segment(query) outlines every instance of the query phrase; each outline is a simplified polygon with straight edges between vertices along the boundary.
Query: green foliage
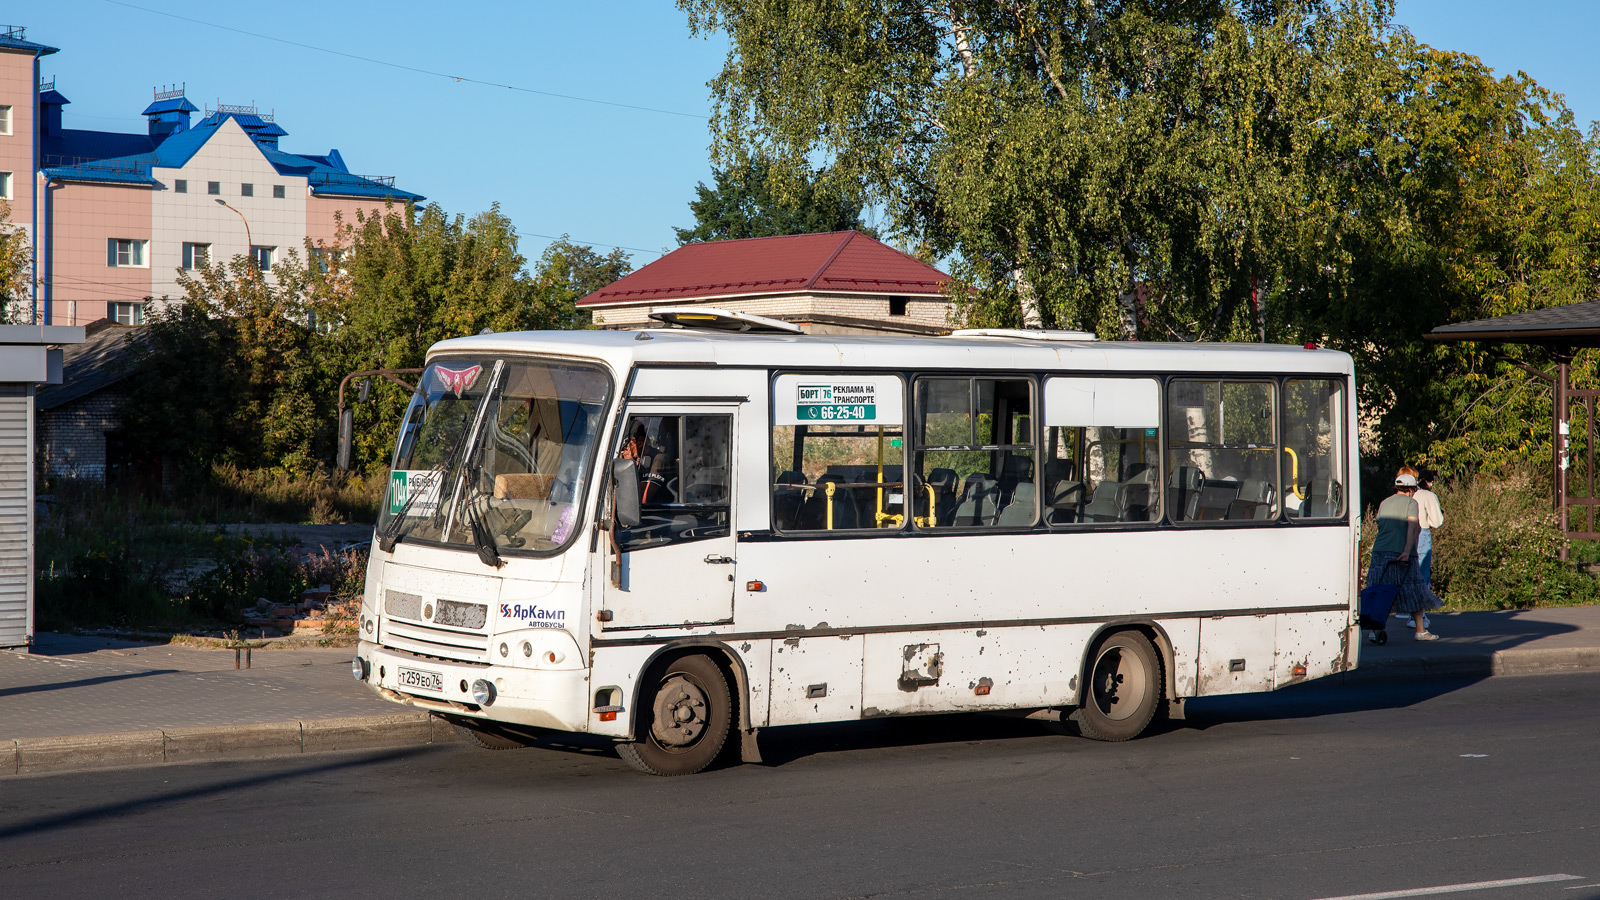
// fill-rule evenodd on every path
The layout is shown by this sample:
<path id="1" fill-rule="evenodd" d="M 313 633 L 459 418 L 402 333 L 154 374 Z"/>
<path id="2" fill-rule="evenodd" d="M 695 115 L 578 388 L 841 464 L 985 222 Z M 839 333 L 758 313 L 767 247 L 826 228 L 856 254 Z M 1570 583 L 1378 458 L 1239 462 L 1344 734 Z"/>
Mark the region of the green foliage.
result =
<path id="1" fill-rule="evenodd" d="M 1471 479 L 1435 487 L 1446 515 L 1445 525 L 1433 531 L 1434 547 L 1433 581 L 1437 590 L 1452 609 L 1510 609 L 1590 603 L 1600 600 L 1600 581 L 1557 559 L 1562 537 L 1549 504 L 1549 482 L 1527 467 L 1494 471 L 1482 470 Z"/>
<path id="2" fill-rule="evenodd" d="M 97 542 L 101 546 L 83 551 L 60 563 L 52 560 L 37 571 L 35 583 L 35 623 L 39 630 L 60 631 L 83 625 L 171 625 L 185 618 L 181 606 L 171 601 L 168 574 L 161 563 L 142 560 L 131 554 L 128 545 L 114 542 Z"/>
<path id="3" fill-rule="evenodd" d="M 573 302 L 629 272 L 628 256 L 620 250 L 604 255 L 564 239 L 552 243 L 528 273 L 512 223 L 495 207 L 469 219 L 449 216 L 435 204 L 420 210 L 394 208 L 341 225 L 334 240 L 289 253 L 267 277 L 243 256 L 180 275 L 183 301 L 153 313 L 131 355 L 126 430 L 144 454 L 187 460 L 192 471 L 204 474 L 216 462 L 242 470 L 268 470 L 301 480 L 322 478 L 336 451 L 338 389 L 342 378 L 354 371 L 421 367 L 428 347 L 440 340 L 482 332 L 587 327 L 587 318 Z M 372 401 L 355 403 L 355 462 L 358 472 L 385 468 L 409 392 L 387 381 L 375 380 Z"/>
<path id="4" fill-rule="evenodd" d="M 1057 0 L 916 3 L 900 0 L 678 0 L 697 34 L 727 33 L 730 53 L 713 85 L 713 156 L 724 167 L 770 160 L 775 184 L 798 183 L 822 159 L 822 187 L 883 205 L 895 235 L 952 264 L 952 294 L 970 325 L 1016 325 L 1032 306 L 1042 324 L 1141 339 L 1316 341 L 1356 356 L 1361 406 L 1377 427 L 1382 464 L 1423 457 L 1448 472 L 1463 473 L 1547 454 L 1549 388 L 1475 346 L 1429 344 L 1420 335 L 1439 325 L 1593 298 L 1600 286 L 1600 137 L 1579 132 L 1561 100 L 1522 74 L 1499 79 L 1475 57 L 1430 48 L 1390 22 L 1389 0 L 1207 0 L 1186 4 Z M 1512 358 L 1544 366 L 1539 352 L 1507 347 Z M 1595 378 L 1594 364 L 1580 359 L 1580 381 Z"/>
<path id="5" fill-rule="evenodd" d="M 28 322 L 31 310 L 32 286 L 32 257 L 27 233 L 23 228 L 3 227 L 0 231 L 0 324 Z M 0 223 L 11 223 L 12 207 L 8 201 L 0 199 Z"/>
<path id="6" fill-rule="evenodd" d="M 696 186 L 697 197 L 688 204 L 697 221 L 693 228 L 674 228 L 680 244 L 699 242 L 839 231 L 854 229 L 877 238 L 877 233 L 861 220 L 863 205 L 858 199 L 843 198 L 831 192 L 835 186 L 825 176 L 802 172 L 795 183 L 785 183 L 784 179 L 797 177 L 787 169 L 775 167 L 765 160 L 753 159 L 735 167 L 713 170 L 715 186 L 709 189 L 703 182 Z"/>
<path id="7" fill-rule="evenodd" d="M 215 564 L 190 580 L 185 597 L 189 610 L 195 615 L 222 622 L 233 622 L 240 618 L 240 610 L 264 599 L 275 604 L 290 604 L 298 601 L 300 594 L 309 586 L 299 556 L 281 547 L 261 545 L 247 539 L 223 537 L 229 544 L 228 549 L 220 555 Z"/>

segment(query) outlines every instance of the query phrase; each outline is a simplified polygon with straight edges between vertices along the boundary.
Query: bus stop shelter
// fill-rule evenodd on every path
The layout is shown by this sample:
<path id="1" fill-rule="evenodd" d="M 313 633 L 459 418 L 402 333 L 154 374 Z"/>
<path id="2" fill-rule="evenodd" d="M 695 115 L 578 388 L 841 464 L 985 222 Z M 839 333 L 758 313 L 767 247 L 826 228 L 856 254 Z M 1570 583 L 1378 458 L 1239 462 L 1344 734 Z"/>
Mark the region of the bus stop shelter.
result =
<path id="1" fill-rule="evenodd" d="M 1432 341 L 1524 344 L 1546 348 L 1554 364 L 1554 371 L 1545 371 L 1515 360 L 1506 360 L 1553 385 L 1552 446 L 1553 503 L 1563 535 L 1569 539 L 1600 539 L 1596 526 L 1596 507 L 1600 505 L 1595 493 L 1596 408 L 1600 390 L 1574 390 L 1570 384 L 1570 365 L 1578 350 L 1600 347 L 1600 301 L 1589 301 L 1497 317 L 1449 324 L 1434 329 L 1423 337 Z M 1580 428 L 1577 459 L 1574 455 L 1574 412 Z M 1561 559 L 1568 557 L 1563 543 Z"/>

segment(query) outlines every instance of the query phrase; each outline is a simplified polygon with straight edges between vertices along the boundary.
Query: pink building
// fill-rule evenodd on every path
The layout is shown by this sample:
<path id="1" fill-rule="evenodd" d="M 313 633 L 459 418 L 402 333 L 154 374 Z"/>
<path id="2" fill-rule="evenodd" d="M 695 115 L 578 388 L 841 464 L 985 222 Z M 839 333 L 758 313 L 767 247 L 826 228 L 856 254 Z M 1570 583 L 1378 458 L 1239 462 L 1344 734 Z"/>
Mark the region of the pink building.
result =
<path id="1" fill-rule="evenodd" d="M 421 195 L 395 188 L 392 178 L 352 175 L 338 151 L 299 155 L 278 149 L 286 130 L 256 108 L 220 105 L 191 126 L 193 114 L 203 112 L 178 91 L 158 91 L 146 109 L 147 133 L 129 134 L 63 128 L 62 107 L 71 102 L 57 90 L 55 78 L 41 83 L 39 60 L 57 49 L 26 41 L 22 28 L 0 28 L 0 190 L 12 205 L 12 225 L 26 228 L 35 251 L 35 320 L 45 324 L 82 324 L 106 317 L 120 324 L 141 324 L 146 302 L 181 298 L 177 274 L 204 261 L 248 254 L 266 271 L 290 251 L 334 236 L 336 214 L 351 222 L 358 211 L 380 212 L 386 204 L 422 201 Z"/>

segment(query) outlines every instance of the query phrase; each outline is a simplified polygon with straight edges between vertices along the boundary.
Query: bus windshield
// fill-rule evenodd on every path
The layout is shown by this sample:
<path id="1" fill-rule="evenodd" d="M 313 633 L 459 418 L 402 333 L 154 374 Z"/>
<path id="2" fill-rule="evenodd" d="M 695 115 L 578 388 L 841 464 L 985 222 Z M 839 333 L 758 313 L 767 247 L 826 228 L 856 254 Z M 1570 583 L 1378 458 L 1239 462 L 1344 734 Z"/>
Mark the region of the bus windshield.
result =
<path id="1" fill-rule="evenodd" d="M 378 528 L 380 535 L 456 544 L 492 544 L 497 552 L 549 552 L 559 549 L 576 531 L 611 379 L 601 368 L 574 363 L 490 358 L 437 360 L 426 368 L 404 419 Z"/>

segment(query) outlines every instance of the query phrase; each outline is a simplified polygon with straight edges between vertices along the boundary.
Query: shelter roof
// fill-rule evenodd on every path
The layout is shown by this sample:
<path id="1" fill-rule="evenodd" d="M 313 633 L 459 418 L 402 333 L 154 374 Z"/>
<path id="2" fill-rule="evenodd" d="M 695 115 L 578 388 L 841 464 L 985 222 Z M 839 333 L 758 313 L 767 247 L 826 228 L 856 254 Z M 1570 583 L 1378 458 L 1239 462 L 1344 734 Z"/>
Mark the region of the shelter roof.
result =
<path id="1" fill-rule="evenodd" d="M 1600 301 L 1586 301 L 1485 319 L 1447 324 L 1433 329 L 1423 337 L 1437 341 L 1488 341 L 1580 347 L 1600 347 Z"/>
<path id="2" fill-rule="evenodd" d="M 673 300 L 706 300 L 726 297 L 817 292 L 939 296 L 949 276 L 937 268 L 859 232 L 847 231 L 687 244 L 615 282 L 576 301 L 580 307 Z"/>
<path id="3" fill-rule="evenodd" d="M 82 398 L 124 380 L 127 376 L 125 362 L 134 341 L 142 339 L 143 327 L 120 325 L 101 320 L 84 327 L 87 335 L 83 342 L 63 346 L 63 380 L 61 384 L 41 385 L 35 391 L 35 407 L 39 410 L 50 410 Z"/>

